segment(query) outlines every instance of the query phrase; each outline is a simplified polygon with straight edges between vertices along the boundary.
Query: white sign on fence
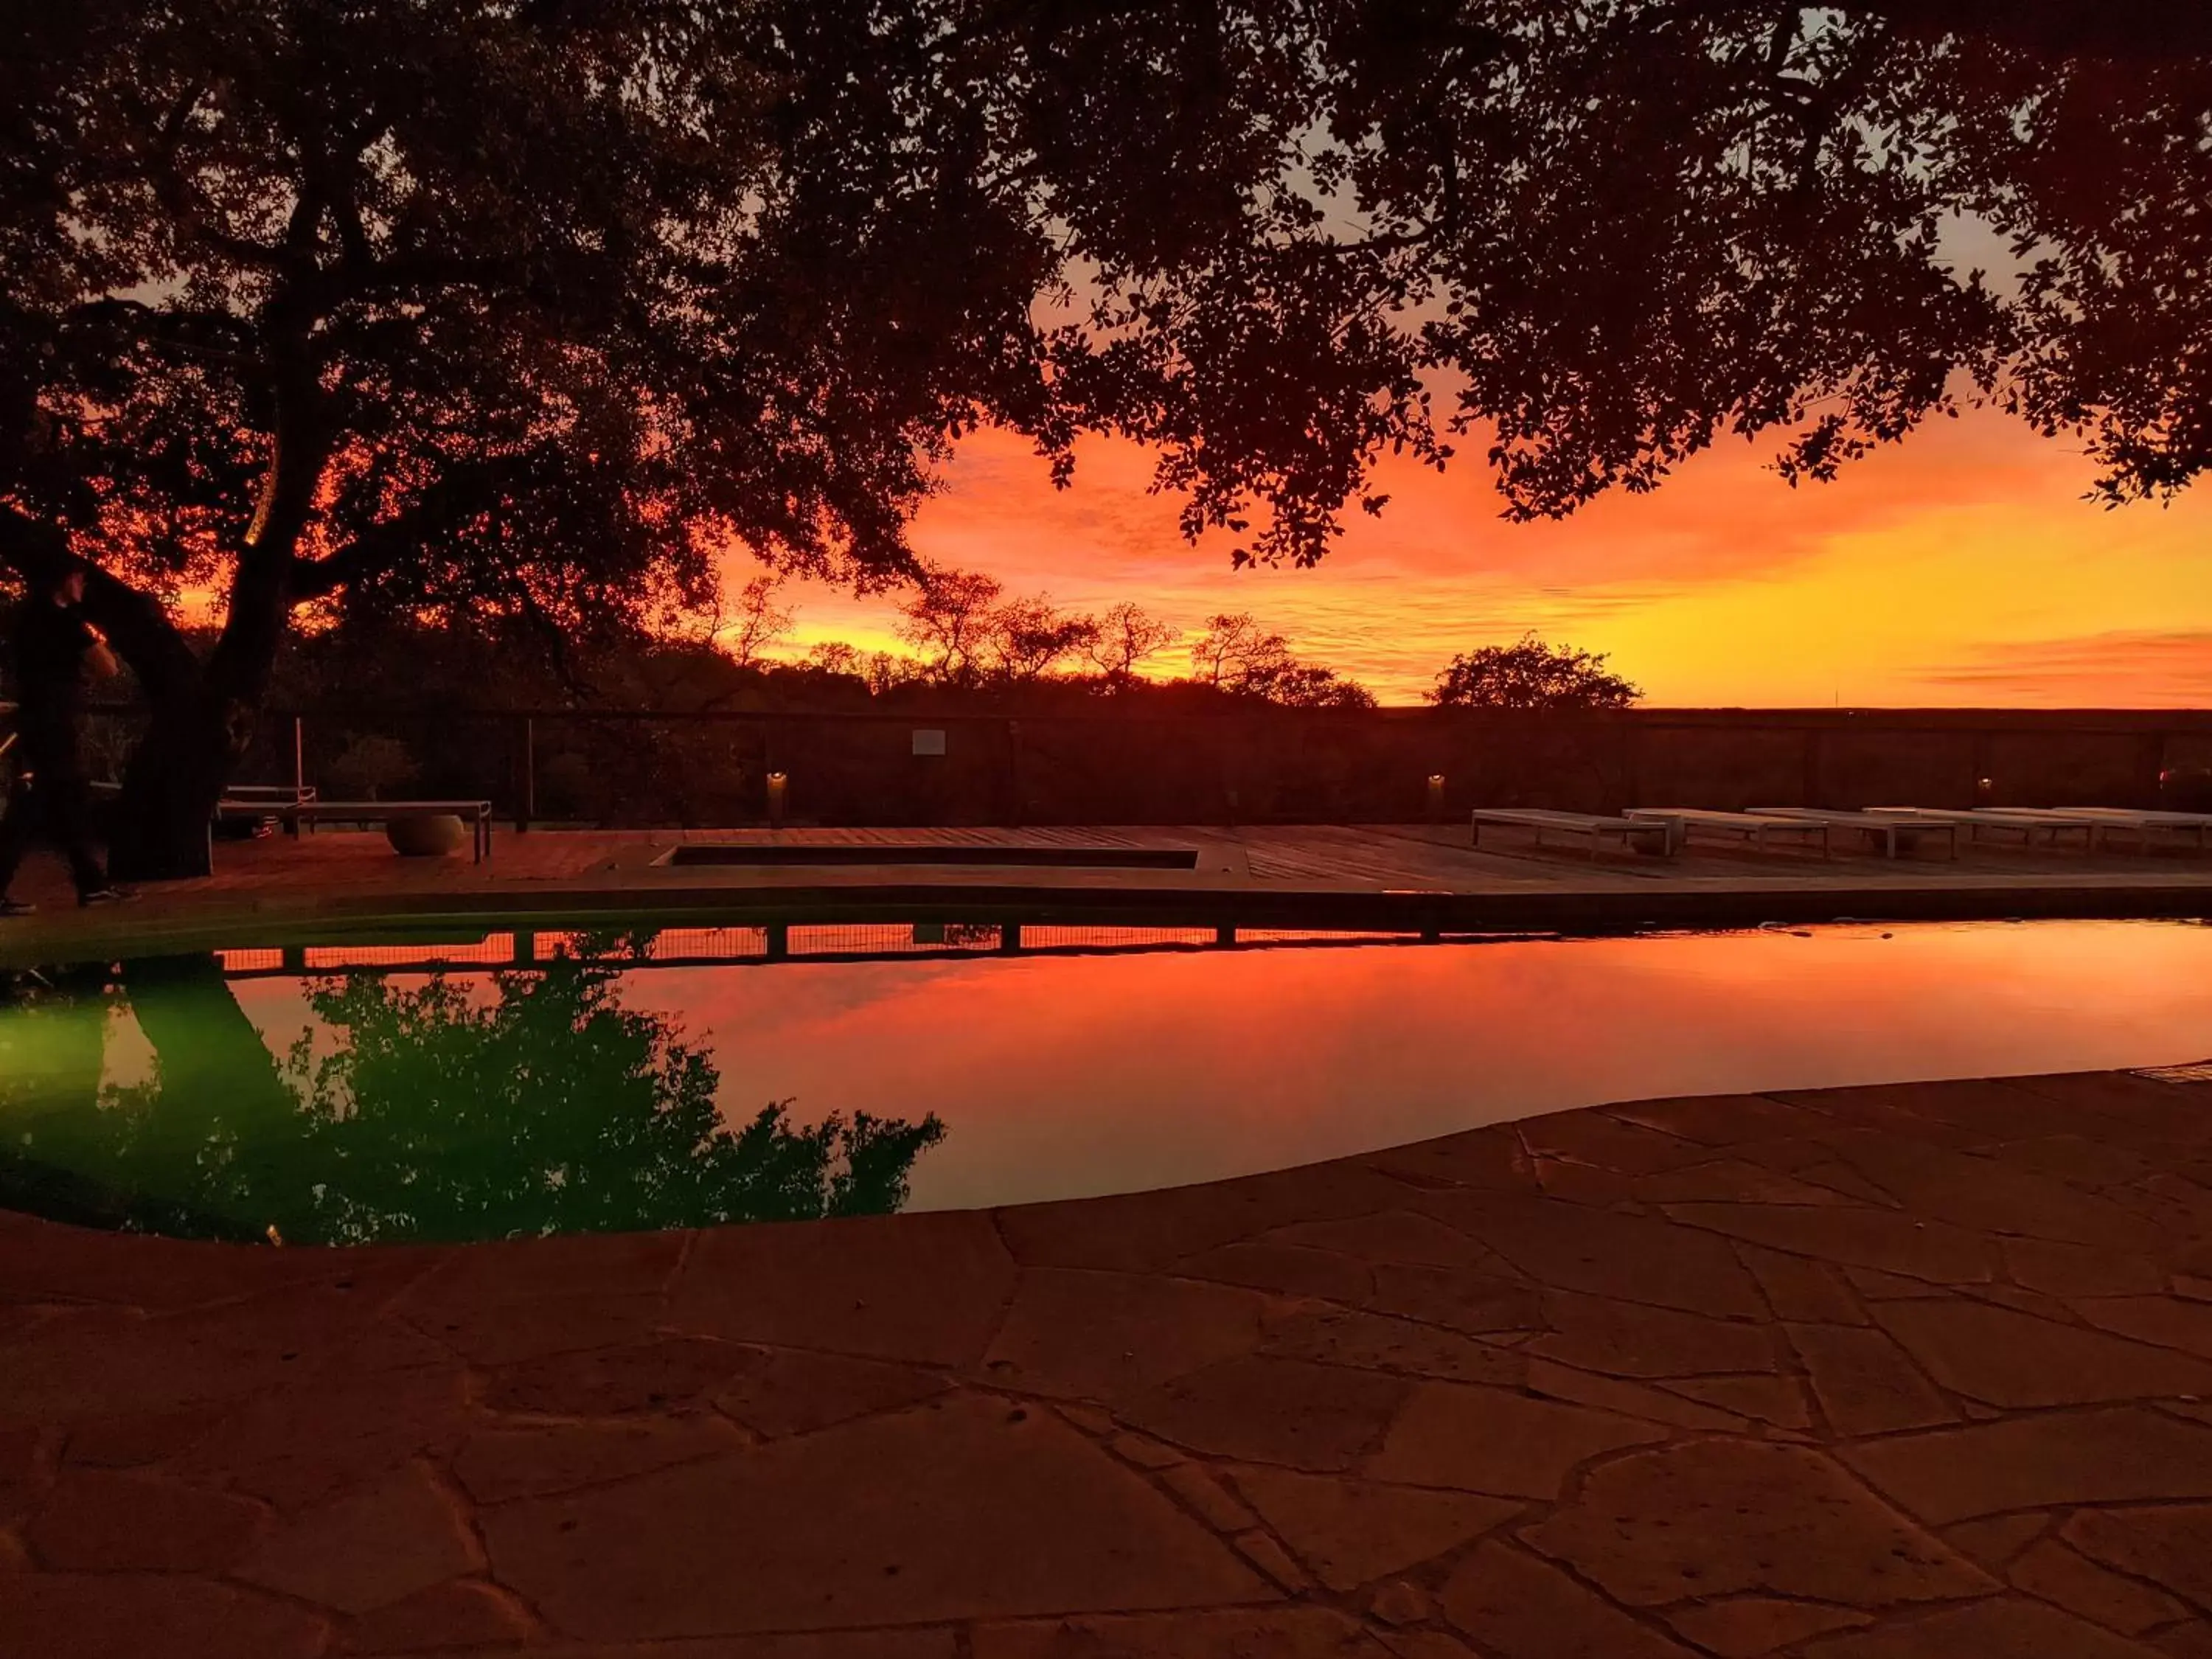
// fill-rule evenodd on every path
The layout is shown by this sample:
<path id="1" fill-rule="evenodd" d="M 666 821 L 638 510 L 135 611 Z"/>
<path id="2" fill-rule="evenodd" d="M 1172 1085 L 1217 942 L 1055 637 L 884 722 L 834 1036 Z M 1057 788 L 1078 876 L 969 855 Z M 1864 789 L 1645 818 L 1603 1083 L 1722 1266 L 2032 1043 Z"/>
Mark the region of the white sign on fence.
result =
<path id="1" fill-rule="evenodd" d="M 946 733 L 942 730 L 915 729 L 912 734 L 912 754 L 915 756 L 944 756 L 946 752 Z"/>

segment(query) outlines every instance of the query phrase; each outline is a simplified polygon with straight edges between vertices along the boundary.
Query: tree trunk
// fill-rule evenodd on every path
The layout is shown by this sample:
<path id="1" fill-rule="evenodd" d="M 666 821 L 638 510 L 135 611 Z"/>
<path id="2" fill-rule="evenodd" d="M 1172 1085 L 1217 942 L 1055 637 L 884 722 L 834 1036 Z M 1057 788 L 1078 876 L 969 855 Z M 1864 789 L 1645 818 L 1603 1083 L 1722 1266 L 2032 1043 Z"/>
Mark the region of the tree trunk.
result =
<path id="1" fill-rule="evenodd" d="M 169 676 L 167 687 L 148 686 L 155 703 L 152 719 L 129 764 L 110 845 L 111 872 L 118 880 L 142 881 L 184 878 L 211 874 L 210 825 L 223 789 L 251 744 L 289 614 L 284 583 L 288 555 L 251 546 L 242 553 L 233 575 L 223 630 L 205 665 Z"/>
<path id="2" fill-rule="evenodd" d="M 151 881 L 200 877 L 210 873 L 210 825 L 216 808 L 251 730 L 250 711 L 229 710 L 204 688 L 191 694 L 156 702 L 150 723 L 128 764 L 111 835 L 110 871 L 120 881 Z"/>

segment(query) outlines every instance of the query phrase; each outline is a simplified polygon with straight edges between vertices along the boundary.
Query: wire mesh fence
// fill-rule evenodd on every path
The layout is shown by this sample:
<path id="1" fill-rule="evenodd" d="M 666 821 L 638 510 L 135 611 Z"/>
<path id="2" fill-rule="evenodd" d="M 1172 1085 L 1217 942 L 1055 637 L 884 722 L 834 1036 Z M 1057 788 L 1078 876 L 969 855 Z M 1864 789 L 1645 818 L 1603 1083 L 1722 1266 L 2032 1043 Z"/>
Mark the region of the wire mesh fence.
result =
<path id="1" fill-rule="evenodd" d="M 504 821 L 615 828 L 793 825 L 1389 823 L 1457 821 L 1474 805 L 1606 811 L 1650 801 L 1837 805 L 1905 799 L 1931 806 L 2177 805 L 2212 775 L 2212 714 L 2204 711 L 1647 709 L 1587 713 L 1410 708 L 1164 715 L 1122 712 L 992 714 L 912 709 L 488 708 L 440 703 L 420 708 L 325 706 L 266 712 L 234 776 L 238 782 L 316 787 L 326 799 L 486 799 Z M 87 763 L 94 778 L 113 786 L 146 722 L 144 708 L 100 705 L 87 721 Z"/>

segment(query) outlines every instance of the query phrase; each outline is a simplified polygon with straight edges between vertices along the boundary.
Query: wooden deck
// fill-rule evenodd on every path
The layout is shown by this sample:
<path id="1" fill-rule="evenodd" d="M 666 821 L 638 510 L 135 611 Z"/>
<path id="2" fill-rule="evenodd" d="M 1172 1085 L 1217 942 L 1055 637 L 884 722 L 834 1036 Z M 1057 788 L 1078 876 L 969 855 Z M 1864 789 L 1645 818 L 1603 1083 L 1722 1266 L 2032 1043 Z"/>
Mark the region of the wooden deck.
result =
<path id="1" fill-rule="evenodd" d="M 2212 859 L 2184 849 L 2136 855 L 1987 847 L 1901 859 L 1695 846 L 1675 859 L 1533 848 L 1497 831 L 1476 851 L 1464 826 L 1354 826 L 593 831 L 501 832 L 489 861 L 400 860 L 378 834 L 342 832 L 219 845 L 214 877 L 161 886 L 123 908 L 78 911 L 56 865 L 34 859 L 16 890 L 42 905 L 35 916 L 0 924 L 0 965 L 157 948 L 198 951 L 332 930 L 422 929 L 524 917 L 549 925 L 615 915 L 674 920 L 844 919 L 1073 921 L 1487 931 L 1602 931 L 1869 920 L 2212 915 Z M 1196 856 L 1190 870 L 900 862 L 895 849 L 915 846 L 1189 848 Z M 672 848 L 697 842 L 884 847 L 884 863 L 814 866 L 669 866 Z"/>

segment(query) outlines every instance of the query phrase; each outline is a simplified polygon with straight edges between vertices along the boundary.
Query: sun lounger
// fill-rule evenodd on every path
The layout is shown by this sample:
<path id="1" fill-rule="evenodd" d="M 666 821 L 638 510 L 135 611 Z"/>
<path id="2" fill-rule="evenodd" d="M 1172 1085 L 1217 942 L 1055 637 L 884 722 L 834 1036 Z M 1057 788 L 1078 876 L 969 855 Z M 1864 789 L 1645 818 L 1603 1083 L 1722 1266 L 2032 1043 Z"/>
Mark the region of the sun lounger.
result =
<path id="1" fill-rule="evenodd" d="M 1626 817 L 1669 822 L 1677 826 L 1677 846 L 1686 843 L 1692 831 L 1699 830 L 1749 842 L 1756 851 L 1765 852 L 1771 838 L 1793 839 L 1801 844 L 1817 840 L 1825 857 L 1829 854 L 1832 826 L 1820 821 L 1745 812 L 1688 808 L 1628 808 Z"/>
<path id="2" fill-rule="evenodd" d="M 1958 826 L 1943 820 L 1856 811 L 1780 807 L 1755 807 L 1749 810 L 1754 814 L 1826 823 L 1833 828 L 1860 831 L 1881 845 L 1885 856 L 1895 860 L 1901 846 L 1911 847 L 1923 836 L 1941 835 L 1947 842 L 1949 856 L 1956 859 Z"/>
<path id="3" fill-rule="evenodd" d="M 1473 845 L 1480 846 L 1482 826 L 1488 824 L 1533 830 L 1536 844 L 1540 848 L 1547 834 L 1583 838 L 1590 857 L 1595 860 L 1602 843 L 1608 839 L 1620 842 L 1624 848 L 1655 842 L 1661 854 L 1671 857 L 1677 847 L 1677 831 L 1670 823 L 1537 809 L 1478 809 L 1472 813 Z"/>
<path id="4" fill-rule="evenodd" d="M 2103 839 L 2109 844 L 2113 830 L 2133 831 L 2139 845 L 2147 846 L 2154 831 L 2191 837 L 2199 851 L 2208 848 L 2208 834 L 2212 834 L 2212 814 L 2161 810 L 2076 807 L 2040 809 L 2053 815 L 2093 822 L 2105 826 Z"/>
<path id="5" fill-rule="evenodd" d="M 311 830 L 318 821 L 363 823 L 387 823 L 395 817 L 419 814 L 453 814 L 471 827 L 475 862 L 481 863 L 491 850 L 492 807 L 488 799 L 362 801 L 337 801 L 313 799 L 278 805 L 270 810 L 292 836 L 298 836 L 303 825 Z"/>
<path id="6" fill-rule="evenodd" d="M 1939 809 L 1900 807 L 1872 807 L 1870 812 L 1920 821 L 1949 823 L 1967 830 L 1976 844 L 1992 834 L 2019 834 L 2024 847 L 2033 847 L 2038 832 L 2048 836 L 2054 846 L 2060 834 L 2081 833 L 2084 851 L 2095 852 L 2100 837 L 2099 822 L 2072 818 L 2030 808 Z"/>

